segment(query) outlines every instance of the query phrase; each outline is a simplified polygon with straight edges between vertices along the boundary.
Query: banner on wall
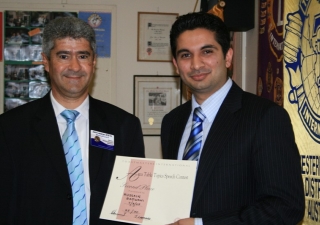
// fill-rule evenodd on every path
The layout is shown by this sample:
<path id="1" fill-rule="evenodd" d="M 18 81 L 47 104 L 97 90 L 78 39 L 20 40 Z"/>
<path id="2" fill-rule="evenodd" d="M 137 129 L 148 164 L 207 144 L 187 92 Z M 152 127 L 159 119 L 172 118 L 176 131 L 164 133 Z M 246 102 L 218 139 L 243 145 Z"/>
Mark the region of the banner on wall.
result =
<path id="1" fill-rule="evenodd" d="M 101 12 L 79 12 L 78 17 L 83 20 L 87 22 L 95 31 L 96 36 L 97 52 L 97 56 L 101 58 L 110 58 L 111 56 L 111 23 L 112 15 L 111 13 Z"/>
<path id="2" fill-rule="evenodd" d="M 258 56 L 258 64 L 257 95 L 271 100 L 277 103 L 278 105 L 283 106 L 283 36 L 283 0 L 260 0 L 259 17 L 259 27 Z"/>
<path id="3" fill-rule="evenodd" d="M 320 46 L 320 0 L 286 0 L 284 7 L 284 84 L 284 107 L 288 112 L 291 118 L 294 129 L 296 140 L 301 156 L 301 169 L 304 185 L 306 209 L 305 210 L 305 216 L 302 224 L 320 224 Z"/>

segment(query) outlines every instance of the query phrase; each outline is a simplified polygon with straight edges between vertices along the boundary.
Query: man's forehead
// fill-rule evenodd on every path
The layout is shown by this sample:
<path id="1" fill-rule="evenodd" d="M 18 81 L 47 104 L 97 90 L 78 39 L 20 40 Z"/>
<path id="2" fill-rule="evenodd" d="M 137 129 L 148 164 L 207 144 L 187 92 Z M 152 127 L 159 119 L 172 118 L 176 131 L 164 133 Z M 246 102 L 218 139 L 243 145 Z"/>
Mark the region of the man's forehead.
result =
<path id="1" fill-rule="evenodd" d="M 201 29 L 203 30 L 197 29 L 199 30 L 187 30 L 179 35 L 176 40 L 176 44 L 177 48 L 187 48 L 198 46 L 200 49 L 204 46 L 210 46 L 210 45 L 214 46 L 219 45 L 219 44 L 215 38 L 215 34 L 211 31 L 206 29 Z"/>
<path id="2" fill-rule="evenodd" d="M 88 51 L 92 52 L 93 51 L 91 45 L 87 40 L 83 38 L 77 39 L 66 37 L 68 38 L 64 38 L 56 39 L 54 42 L 53 48 L 50 50 L 61 50 L 78 52 L 79 51 Z"/>
<path id="3" fill-rule="evenodd" d="M 197 33 L 199 36 L 199 32 L 201 35 L 201 33 L 205 34 L 203 33 L 208 33 L 212 34 L 212 35 L 215 40 L 216 36 L 216 32 L 206 28 L 198 27 L 199 28 L 192 29 L 188 29 L 180 33 L 177 37 L 178 40 L 180 36 L 181 37 L 183 34 L 187 34 L 190 35 L 192 33 Z"/>
<path id="4" fill-rule="evenodd" d="M 85 43 L 90 44 L 88 40 L 84 38 L 76 38 L 68 37 L 64 37 L 62 38 L 58 38 L 54 40 L 54 43 L 65 43 L 70 42 L 81 43 Z"/>

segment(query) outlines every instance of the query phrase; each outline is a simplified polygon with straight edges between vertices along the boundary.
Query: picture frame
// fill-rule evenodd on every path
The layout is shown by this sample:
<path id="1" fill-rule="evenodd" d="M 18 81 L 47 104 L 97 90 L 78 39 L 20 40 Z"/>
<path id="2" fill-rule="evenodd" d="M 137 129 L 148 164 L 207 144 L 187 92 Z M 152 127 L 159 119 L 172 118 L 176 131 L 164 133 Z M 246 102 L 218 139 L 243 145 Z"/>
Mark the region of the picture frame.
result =
<path id="1" fill-rule="evenodd" d="M 134 115 L 138 117 L 141 123 L 143 134 L 145 136 L 155 136 L 160 135 L 161 129 L 161 124 L 163 117 L 173 109 L 180 105 L 182 100 L 182 96 L 181 87 L 182 83 L 179 76 L 172 75 L 134 75 Z"/>
<path id="2" fill-rule="evenodd" d="M 170 47 L 170 33 L 171 27 L 174 22 L 179 14 L 177 13 L 167 13 L 145 12 L 138 12 L 138 40 L 137 47 L 138 45 L 137 56 L 137 61 L 162 62 L 170 62 L 172 59 Z"/>
<path id="3" fill-rule="evenodd" d="M 0 55 L 0 62 L 2 62 L 3 58 L 3 50 L 2 52 L 3 46 L 3 12 L 0 12 L 0 50 L 1 48 Z"/>

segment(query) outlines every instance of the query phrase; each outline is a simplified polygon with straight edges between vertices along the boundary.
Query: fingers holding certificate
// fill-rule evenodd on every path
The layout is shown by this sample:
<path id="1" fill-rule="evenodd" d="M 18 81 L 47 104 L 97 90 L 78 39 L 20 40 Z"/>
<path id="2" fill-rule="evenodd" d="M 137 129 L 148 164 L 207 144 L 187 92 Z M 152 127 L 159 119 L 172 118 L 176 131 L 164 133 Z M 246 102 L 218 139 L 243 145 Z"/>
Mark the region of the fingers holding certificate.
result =
<path id="1" fill-rule="evenodd" d="M 108 190 L 101 213 L 100 218 L 110 220 L 119 221 L 137 224 L 169 224 L 174 222 L 179 219 L 189 217 L 195 178 L 197 161 L 152 159 L 117 156 L 114 167 Z"/>

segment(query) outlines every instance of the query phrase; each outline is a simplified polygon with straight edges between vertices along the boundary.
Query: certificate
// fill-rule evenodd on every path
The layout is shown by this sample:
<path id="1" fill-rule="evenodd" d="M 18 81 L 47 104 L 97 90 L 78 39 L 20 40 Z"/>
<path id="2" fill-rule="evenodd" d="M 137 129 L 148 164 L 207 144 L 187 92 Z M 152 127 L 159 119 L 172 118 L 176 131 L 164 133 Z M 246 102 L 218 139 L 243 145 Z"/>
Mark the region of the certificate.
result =
<path id="1" fill-rule="evenodd" d="M 162 225 L 172 223 L 177 220 L 190 217 L 190 212 L 197 165 L 197 161 L 177 160 L 149 159 L 117 156 L 115 162 L 108 190 L 101 213 L 100 218 L 104 219 L 131 223 L 136 224 Z"/>
<path id="2" fill-rule="evenodd" d="M 144 12 L 138 12 L 138 61 L 158 61 L 167 62 L 171 61 L 170 38 L 169 38 L 171 27 L 178 15 L 177 13 L 166 13 Z"/>

